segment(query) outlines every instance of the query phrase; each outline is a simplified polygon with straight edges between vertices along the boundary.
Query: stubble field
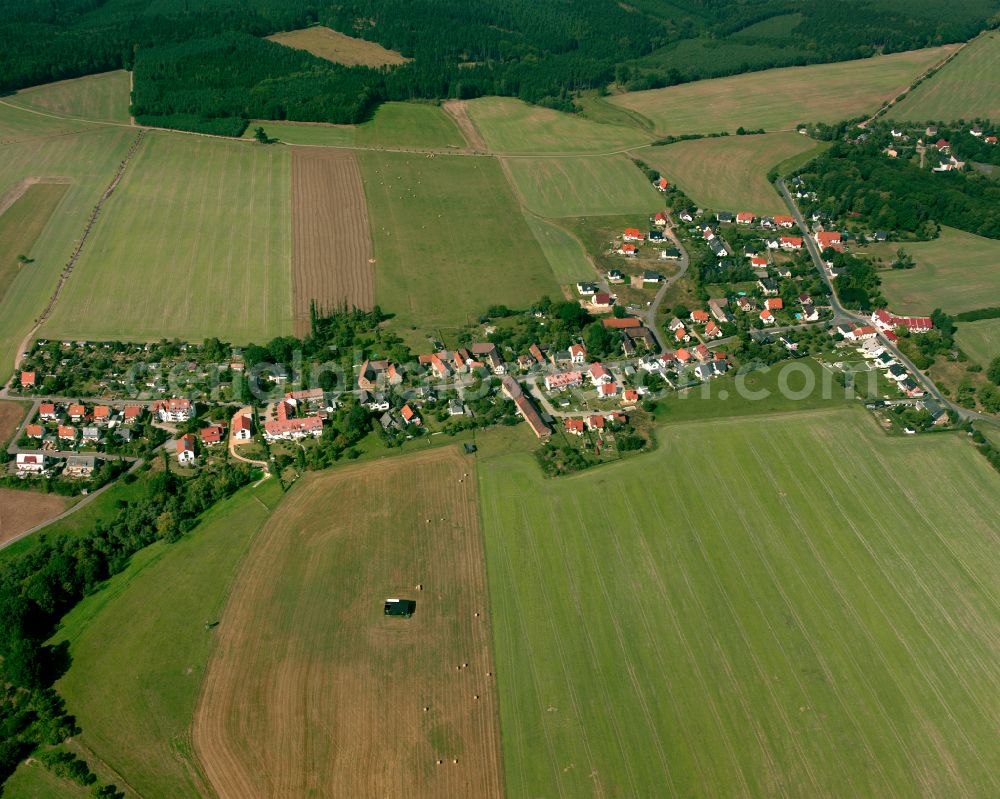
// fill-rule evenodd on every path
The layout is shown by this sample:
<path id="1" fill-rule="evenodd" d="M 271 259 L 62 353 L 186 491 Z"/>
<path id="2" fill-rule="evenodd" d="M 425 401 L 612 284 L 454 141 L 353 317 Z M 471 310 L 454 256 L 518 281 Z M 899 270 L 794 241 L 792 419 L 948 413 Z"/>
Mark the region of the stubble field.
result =
<path id="1" fill-rule="evenodd" d="M 659 449 L 648 456 L 565 479 L 544 481 L 530 455 L 501 456 L 480 462 L 480 491 L 493 608 L 508 796 L 823 796 L 993 796 L 1000 788 L 996 771 L 1000 684 L 997 672 L 1000 568 L 989 553 L 998 545 L 1000 477 L 960 436 L 887 439 L 859 409 L 666 426 L 659 433 Z"/>
<path id="2" fill-rule="evenodd" d="M 244 564 L 220 624 L 218 648 L 208 669 L 194 728 L 195 749 L 219 798 L 313 796 L 499 797 L 503 794 L 482 539 L 477 512 L 474 461 L 450 448 L 307 476 L 262 532 Z M 385 617 L 381 606 L 388 596 L 416 599 L 416 612 L 410 619 Z"/>
<path id="3" fill-rule="evenodd" d="M 792 158 L 806 158 L 828 146 L 796 133 L 786 132 L 751 136 L 733 136 L 680 142 L 663 147 L 650 148 L 642 152 L 642 159 L 688 195 L 692 201 L 705 208 L 766 214 L 787 213 L 787 208 L 767 178 L 769 171 Z"/>
<path id="4" fill-rule="evenodd" d="M 383 308 L 396 314 L 399 325 L 419 325 L 422 330 L 467 323 L 498 302 L 512 308 L 526 307 L 543 295 L 557 296 L 559 287 L 544 255 L 527 224 L 497 161 L 493 158 L 456 156 L 434 157 L 413 154 L 358 152 L 368 205 L 375 258 L 375 300 Z"/>
<path id="5" fill-rule="evenodd" d="M 397 52 L 385 48 L 377 43 L 352 37 L 323 26 L 316 26 L 308 28 L 279 33 L 266 38 L 292 48 L 307 51 L 321 58 L 347 66 L 364 66 L 375 67 L 401 64 L 408 60 Z"/>
<path id="6" fill-rule="evenodd" d="M 799 123 L 824 121 L 831 122 L 875 112 L 882 102 L 898 95 L 922 72 L 945 58 L 955 47 L 950 45 L 845 62 L 775 69 L 697 82 L 671 87 L 623 94 L 610 98 L 611 102 L 641 114 L 653 122 L 658 132 L 672 135 L 734 131 L 741 126 L 748 129 L 787 130 Z"/>
<path id="7" fill-rule="evenodd" d="M 978 117 L 1000 120 L 1000 81 L 996 77 L 1000 68 L 1000 33 L 995 31 L 987 33 L 956 56 L 954 60 L 915 89 L 889 112 L 889 118 L 907 121 L 951 121 L 961 119 L 969 120 Z"/>
<path id="8" fill-rule="evenodd" d="M 293 280 L 294 332 L 298 337 L 309 333 L 309 314 L 312 301 L 319 308 L 331 309 L 340 305 L 370 309 L 374 300 L 374 276 L 371 262 L 372 252 L 367 209 L 360 171 L 352 151 L 326 148 L 294 148 L 292 158 Z"/>
<path id="9" fill-rule="evenodd" d="M 258 146 L 178 134 L 151 132 L 133 159 L 120 185 L 109 199 L 49 321 L 42 327 L 47 335 L 100 340 L 144 340 L 172 337 L 196 341 L 212 336 L 242 344 L 292 332 L 291 245 L 291 153 L 287 148 Z"/>

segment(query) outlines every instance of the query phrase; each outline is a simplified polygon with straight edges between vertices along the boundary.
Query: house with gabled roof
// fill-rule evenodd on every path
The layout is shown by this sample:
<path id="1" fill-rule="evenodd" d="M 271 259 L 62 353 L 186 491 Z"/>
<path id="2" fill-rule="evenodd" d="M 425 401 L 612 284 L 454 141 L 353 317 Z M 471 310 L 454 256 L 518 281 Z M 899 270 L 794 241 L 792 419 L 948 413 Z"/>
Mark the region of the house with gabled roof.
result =
<path id="1" fill-rule="evenodd" d="M 55 404 L 50 402 L 42 402 L 39 407 L 39 418 L 48 421 L 53 421 L 59 418 Z"/>
<path id="2" fill-rule="evenodd" d="M 623 240 L 627 242 L 641 242 L 645 240 L 645 237 L 639 228 L 626 228 L 623 233 Z"/>
<path id="3" fill-rule="evenodd" d="M 567 434 L 579 436 L 583 436 L 585 431 L 585 424 L 583 419 L 566 419 L 564 429 Z"/>
<path id="4" fill-rule="evenodd" d="M 38 453 L 22 453 L 18 452 L 16 456 L 16 468 L 19 475 L 42 474 L 48 469 L 48 459 L 44 454 Z"/>
<path id="5" fill-rule="evenodd" d="M 602 383 L 597 386 L 598 397 L 602 399 L 609 398 L 617 396 L 619 389 L 617 382 L 609 382 L 607 383 Z"/>
<path id="6" fill-rule="evenodd" d="M 20 376 L 20 384 L 22 388 L 31 388 L 35 386 L 36 382 L 36 373 L 33 371 L 21 371 Z"/>
<path id="7" fill-rule="evenodd" d="M 190 465 L 194 464 L 196 458 L 195 451 L 195 439 L 193 434 L 188 433 L 181 436 L 176 442 L 176 448 L 178 463 L 181 465 Z"/>
<path id="8" fill-rule="evenodd" d="M 736 224 L 741 225 L 749 225 L 753 223 L 756 218 L 755 214 L 748 212 L 739 212 L 736 216 Z"/>

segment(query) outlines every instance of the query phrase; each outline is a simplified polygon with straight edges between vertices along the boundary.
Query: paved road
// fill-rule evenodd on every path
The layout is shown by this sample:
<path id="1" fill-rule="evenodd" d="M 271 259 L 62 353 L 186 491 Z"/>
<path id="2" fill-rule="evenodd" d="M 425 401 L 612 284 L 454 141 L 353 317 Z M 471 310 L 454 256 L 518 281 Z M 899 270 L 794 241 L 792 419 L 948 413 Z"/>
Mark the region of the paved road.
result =
<path id="1" fill-rule="evenodd" d="M 810 255 L 830 293 L 832 307 L 834 314 L 833 324 L 847 322 L 856 325 L 871 325 L 871 319 L 848 310 L 841 304 L 832 280 L 828 274 L 818 246 L 809 234 L 809 228 L 806 224 L 783 179 L 779 178 L 776 183 L 778 189 L 803 235 Z M 959 406 L 946 397 L 931 379 L 919 369 L 915 365 L 896 345 L 880 333 L 879 341 L 893 356 L 897 361 L 907 368 L 924 390 L 935 400 L 944 407 L 954 411 L 962 419 L 979 420 L 995 425 L 1000 425 L 1000 420 Z"/>
<path id="2" fill-rule="evenodd" d="M 641 316 L 646 327 L 650 329 L 662 352 L 668 351 L 669 347 L 666 339 L 656 323 L 656 315 L 664 297 L 669 288 L 685 275 L 689 267 L 690 261 L 688 253 L 674 231 L 668 215 L 668 222 L 665 231 L 681 254 L 681 258 L 677 262 L 680 268 L 676 274 L 665 280 L 647 309 Z"/>

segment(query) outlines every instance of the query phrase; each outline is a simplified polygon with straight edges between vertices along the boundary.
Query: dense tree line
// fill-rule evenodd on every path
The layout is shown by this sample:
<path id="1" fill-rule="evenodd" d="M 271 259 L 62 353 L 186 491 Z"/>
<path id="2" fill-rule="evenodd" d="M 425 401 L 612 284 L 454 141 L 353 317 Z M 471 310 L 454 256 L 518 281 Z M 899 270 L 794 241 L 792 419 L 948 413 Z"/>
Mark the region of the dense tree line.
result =
<path id="1" fill-rule="evenodd" d="M 6 780 L 22 759 L 43 745 L 55 745 L 77 732 L 76 725 L 51 685 L 67 666 L 66 648 L 46 645 L 62 617 L 85 596 L 100 588 L 109 577 L 122 571 L 136 552 L 159 539 L 173 541 L 195 526 L 199 514 L 250 481 L 252 472 L 245 464 L 225 465 L 202 470 L 195 476 L 184 480 L 169 472 L 143 475 L 146 485 L 141 498 L 118 509 L 112 520 L 98 521 L 92 529 L 82 534 L 43 538 L 26 553 L 0 563 L 0 670 L 4 690 L 0 696 L 0 781 Z"/>
<path id="2" fill-rule="evenodd" d="M 619 81 L 636 88 L 674 83 L 716 74 L 714 64 L 694 65 L 667 57 L 661 67 L 643 67 L 634 73 L 628 64 L 673 42 L 702 35 L 724 42 L 756 23 L 795 12 L 799 21 L 768 40 L 771 51 L 791 54 L 794 63 L 844 59 L 968 38 L 988 22 L 988 0 L 958 0 L 945 11 L 931 4 L 892 2 L 873 5 L 852 0 L 834 5 L 819 0 L 742 2 L 731 0 L 693 0 L 683 8 L 665 0 L 640 0 L 632 5 L 605 0 L 410 0 L 346 0 L 326 3 L 309 0 L 216 0 L 208 5 L 172 0 L 150 5 L 99 0 L 0 0 L 0 92 L 119 67 L 136 68 L 136 116 L 146 122 L 231 135 L 243 130 L 247 118 L 342 122 L 361 121 L 380 101 L 504 95 L 571 111 L 575 92 Z M 400 51 L 412 61 L 391 69 L 345 68 L 258 40 L 263 35 L 319 23 Z M 732 72 L 778 64 L 755 63 L 728 67 Z M 739 42 L 755 43 L 751 35 Z"/>
<path id="3" fill-rule="evenodd" d="M 923 238 L 934 238 L 938 225 L 945 225 L 989 238 L 1000 238 L 1000 183 L 987 177 L 966 172 L 933 173 L 903 159 L 891 159 L 882 154 L 876 140 L 858 144 L 838 143 L 808 166 L 804 174 L 809 186 L 818 193 L 820 211 L 834 219 L 856 214 L 872 229 L 905 231 Z"/>

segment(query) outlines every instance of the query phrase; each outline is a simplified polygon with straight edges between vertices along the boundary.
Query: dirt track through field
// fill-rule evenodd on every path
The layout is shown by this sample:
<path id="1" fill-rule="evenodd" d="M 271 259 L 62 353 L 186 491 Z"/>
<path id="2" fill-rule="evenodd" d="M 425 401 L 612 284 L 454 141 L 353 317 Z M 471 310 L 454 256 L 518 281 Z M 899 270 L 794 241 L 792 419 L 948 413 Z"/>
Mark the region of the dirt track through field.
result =
<path id="1" fill-rule="evenodd" d="M 208 668 L 194 724 L 194 749 L 219 799 L 298 797 L 499 797 L 503 795 L 498 714 L 474 462 L 453 447 L 307 476 L 260 534 L 240 573 L 221 622 L 217 650 Z M 416 599 L 416 612 L 410 619 L 385 618 L 381 605 L 388 596 Z"/>
<path id="2" fill-rule="evenodd" d="M 450 100 L 442 103 L 442 108 L 450 115 L 457 125 L 471 150 L 478 153 L 486 153 L 489 149 L 485 140 L 468 113 L 467 101 L 462 100 Z"/>
<path id="3" fill-rule="evenodd" d="M 332 308 L 342 303 L 369 310 L 374 302 L 374 275 L 371 240 L 365 196 L 359 167 L 352 151 L 334 148 L 293 147 L 292 170 L 293 244 L 293 306 L 296 336 L 309 333 L 309 310 L 312 301 L 322 308 Z"/>

